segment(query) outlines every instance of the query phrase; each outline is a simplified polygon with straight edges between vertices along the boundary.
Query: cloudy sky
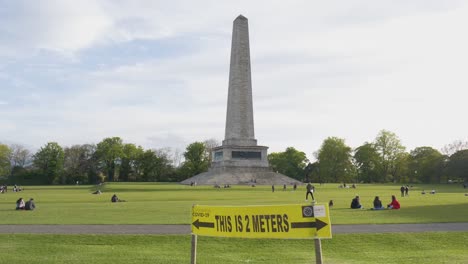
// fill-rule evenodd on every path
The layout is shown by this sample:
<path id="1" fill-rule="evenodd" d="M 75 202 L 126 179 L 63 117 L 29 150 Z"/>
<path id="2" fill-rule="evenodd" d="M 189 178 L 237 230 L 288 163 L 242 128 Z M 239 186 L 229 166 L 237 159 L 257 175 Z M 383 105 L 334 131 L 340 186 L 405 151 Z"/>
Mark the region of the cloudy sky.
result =
<path id="1" fill-rule="evenodd" d="M 232 22 L 240 13 L 249 19 L 254 106 L 255 134 L 259 144 L 269 146 L 271 151 L 282 151 L 289 145 L 306 152 L 309 158 L 329 135 L 344 138 L 352 148 L 375 139 L 380 130 L 385 129 L 396 133 L 409 150 L 419 146 L 431 146 L 438 149 L 455 140 L 468 140 L 467 106 L 468 70 L 468 3 L 464 1 L 371 1 L 177 1 L 70 0 L 40 1 L 0 0 L 0 143 L 21 143 L 34 149 L 54 140 L 63 146 L 88 143 L 97 143 L 106 137 L 119 136 L 126 142 L 138 144 L 146 148 L 184 148 L 188 143 L 213 138 L 221 141 L 224 136 Z"/>

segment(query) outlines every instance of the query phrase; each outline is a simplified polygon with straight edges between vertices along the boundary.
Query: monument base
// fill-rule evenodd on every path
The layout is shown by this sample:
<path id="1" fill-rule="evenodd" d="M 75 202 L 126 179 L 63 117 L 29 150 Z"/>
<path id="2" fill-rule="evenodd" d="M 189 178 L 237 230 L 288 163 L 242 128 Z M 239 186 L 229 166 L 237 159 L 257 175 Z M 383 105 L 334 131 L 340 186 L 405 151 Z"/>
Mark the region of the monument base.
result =
<path id="1" fill-rule="evenodd" d="M 198 185 L 218 185 L 223 186 L 227 184 L 234 185 L 281 185 L 285 184 L 290 185 L 295 184 L 301 184 L 301 182 L 279 173 L 273 172 L 271 169 L 263 167 L 240 167 L 236 166 L 234 167 L 224 167 L 210 168 L 209 171 L 196 175 L 181 182 L 181 184 L 188 184 L 195 183 Z"/>

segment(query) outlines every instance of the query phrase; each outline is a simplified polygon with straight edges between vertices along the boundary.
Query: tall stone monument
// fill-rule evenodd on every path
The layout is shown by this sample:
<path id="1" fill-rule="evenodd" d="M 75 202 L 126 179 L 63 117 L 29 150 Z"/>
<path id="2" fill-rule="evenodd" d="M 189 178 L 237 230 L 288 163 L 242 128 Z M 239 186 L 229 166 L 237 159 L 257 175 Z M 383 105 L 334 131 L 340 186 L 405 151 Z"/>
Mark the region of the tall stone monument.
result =
<path id="1" fill-rule="evenodd" d="M 198 184 L 277 184 L 284 184 L 299 183 L 299 182 L 284 175 L 273 172 L 269 167 L 267 156 L 267 146 L 258 146 L 254 133 L 253 105 L 250 58 L 249 40 L 248 21 L 246 17 L 240 15 L 233 21 L 233 27 L 229 81 L 225 136 L 221 146 L 212 149 L 212 163 L 208 172 L 202 173 L 186 180 L 181 183 L 188 184 L 195 182 Z"/>

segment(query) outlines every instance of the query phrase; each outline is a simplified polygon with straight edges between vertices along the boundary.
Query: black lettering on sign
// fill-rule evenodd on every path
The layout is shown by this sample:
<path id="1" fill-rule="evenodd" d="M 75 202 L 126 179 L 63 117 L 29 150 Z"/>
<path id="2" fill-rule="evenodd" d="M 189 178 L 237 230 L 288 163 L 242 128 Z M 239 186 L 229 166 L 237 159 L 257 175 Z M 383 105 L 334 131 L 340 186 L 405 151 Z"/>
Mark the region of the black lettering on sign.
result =
<path id="1" fill-rule="evenodd" d="M 278 214 L 276 215 L 253 215 L 251 216 L 253 225 L 253 232 L 288 232 L 289 230 L 289 226 L 288 217 L 286 214 L 282 215 Z"/>
<path id="2" fill-rule="evenodd" d="M 284 232 L 283 229 L 283 225 L 282 225 L 283 223 L 281 215 L 276 215 L 277 226 L 278 228 L 278 232 Z"/>
<path id="3" fill-rule="evenodd" d="M 289 226 L 288 217 L 285 213 L 283 216 L 283 220 L 285 232 L 289 232 Z"/>
<path id="4" fill-rule="evenodd" d="M 243 227 L 242 218 L 239 214 L 238 216 L 235 216 L 236 230 L 236 232 L 243 232 Z"/>
<path id="5" fill-rule="evenodd" d="M 272 232 L 277 232 L 277 228 L 276 215 L 271 215 L 271 228 Z"/>
<path id="6" fill-rule="evenodd" d="M 265 215 L 266 224 L 267 230 L 267 232 L 270 232 L 270 226 L 271 224 L 270 219 L 270 215 Z"/>
<path id="7" fill-rule="evenodd" d="M 257 215 L 252 215 L 253 231 L 254 232 L 260 232 L 260 223 L 259 216 Z"/>
<path id="8" fill-rule="evenodd" d="M 217 232 L 232 232 L 232 229 L 231 216 L 225 216 L 215 215 Z"/>
<path id="9" fill-rule="evenodd" d="M 247 223 L 246 224 L 246 232 L 250 232 L 251 230 L 249 225 L 250 223 L 249 216 L 247 215 L 245 215 L 245 219 Z"/>
<path id="10" fill-rule="evenodd" d="M 265 232 L 264 223 L 265 225 L 264 220 L 264 215 L 260 215 L 260 230 L 262 233 Z"/>

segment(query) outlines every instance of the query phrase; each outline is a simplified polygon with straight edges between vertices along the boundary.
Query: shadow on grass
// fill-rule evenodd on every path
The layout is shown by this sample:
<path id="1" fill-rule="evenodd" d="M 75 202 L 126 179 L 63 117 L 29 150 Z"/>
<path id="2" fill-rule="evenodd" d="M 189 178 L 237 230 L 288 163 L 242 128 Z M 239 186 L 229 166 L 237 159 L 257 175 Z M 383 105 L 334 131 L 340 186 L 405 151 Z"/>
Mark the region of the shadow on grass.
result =
<path id="1" fill-rule="evenodd" d="M 448 222 L 468 222 L 468 203 L 461 203 L 459 204 L 437 205 L 413 206 L 408 208 L 404 208 L 400 210 L 401 216 L 402 217 L 412 221 L 410 222 L 441 222 L 439 223 Z"/>

